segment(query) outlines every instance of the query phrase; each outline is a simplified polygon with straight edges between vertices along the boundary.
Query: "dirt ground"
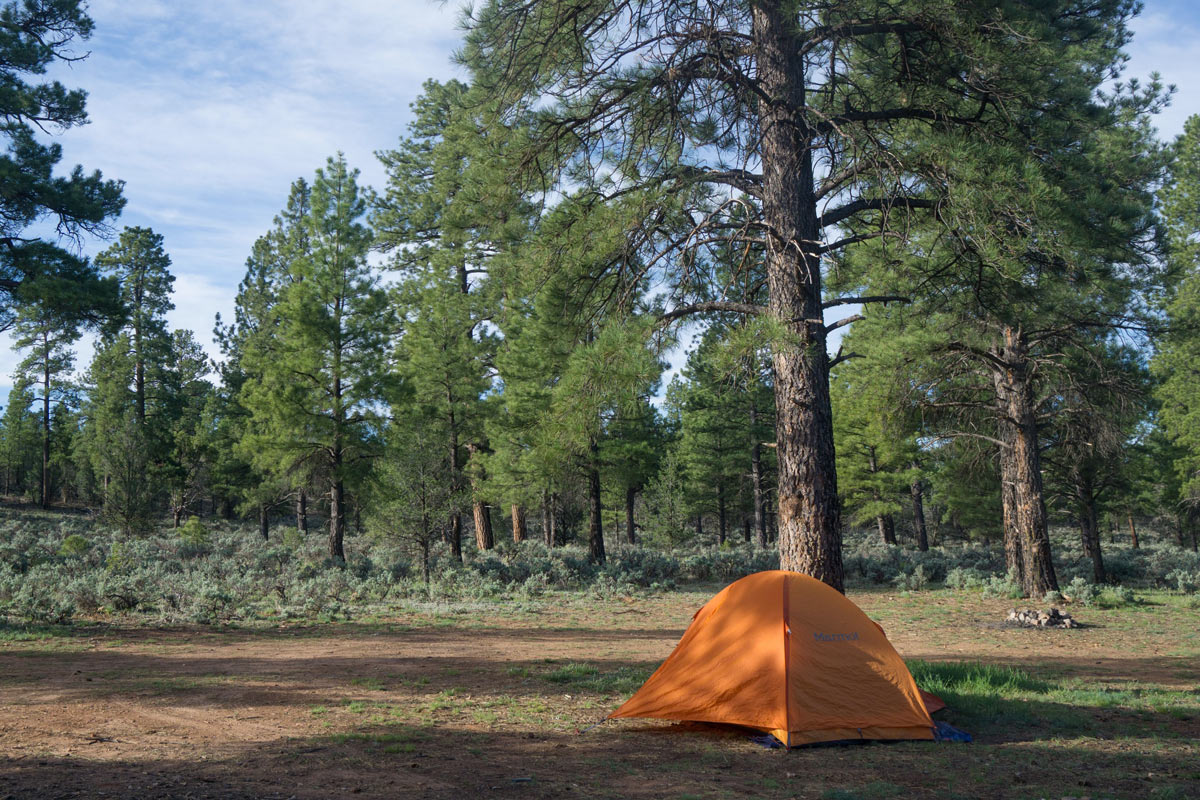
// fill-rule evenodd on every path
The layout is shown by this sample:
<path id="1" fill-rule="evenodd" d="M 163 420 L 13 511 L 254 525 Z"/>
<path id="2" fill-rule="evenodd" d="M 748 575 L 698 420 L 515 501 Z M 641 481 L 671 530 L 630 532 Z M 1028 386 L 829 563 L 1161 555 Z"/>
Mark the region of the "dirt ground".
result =
<path id="1" fill-rule="evenodd" d="M 1145 710 L 1116 704 L 1065 710 L 1050 702 L 1009 709 L 1024 722 L 976 724 L 974 744 L 914 743 L 768 751 L 738 729 L 635 721 L 609 722 L 582 733 L 626 697 L 671 650 L 693 612 L 710 594 L 709 589 L 600 602 L 559 596 L 528 607 L 411 610 L 364 621 L 315 626 L 169 630 L 96 624 L 40 638 L 0 641 L 0 800 L 67 798 L 219 798 L 880 797 L 1200 797 L 1200 718 L 1190 712 L 1200 701 L 1200 613 L 1182 606 L 1076 613 L 1089 626 L 1075 631 L 1014 630 L 996 626 L 1009 602 L 937 593 L 901 597 L 875 593 L 850 595 L 884 627 L 905 658 L 1009 664 L 1070 685 L 1195 697 L 1191 706 Z"/>

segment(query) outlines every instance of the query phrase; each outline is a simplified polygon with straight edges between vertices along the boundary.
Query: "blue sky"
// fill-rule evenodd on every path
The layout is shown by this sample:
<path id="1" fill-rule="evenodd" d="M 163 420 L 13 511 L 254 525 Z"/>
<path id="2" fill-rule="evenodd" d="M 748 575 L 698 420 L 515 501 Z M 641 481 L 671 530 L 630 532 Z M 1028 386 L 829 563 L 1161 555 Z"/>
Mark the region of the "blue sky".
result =
<path id="1" fill-rule="evenodd" d="M 60 136 L 68 166 L 76 163 L 126 181 L 127 208 L 117 225 L 146 225 L 163 234 L 177 280 L 172 326 L 192 329 L 208 347 L 216 311 L 228 317 L 250 246 L 270 225 L 295 177 L 308 176 L 338 149 L 363 173 L 362 182 L 381 187 L 384 173 L 372 153 L 395 144 L 409 120 L 409 107 L 426 78 L 463 77 L 449 59 L 458 42 L 458 4 L 413 0 L 241 0 L 92 0 L 89 8 L 97 28 L 84 47 L 91 57 L 53 74 L 67 85 L 88 90 L 91 124 Z M 1176 136 L 1189 114 L 1200 112 L 1200 4 L 1192 0 L 1147 0 L 1143 14 L 1135 21 L 1128 75 L 1144 78 L 1155 70 L 1180 89 L 1157 125 L 1164 137 Z M 0 396 L 6 395 L 17 356 L 0 335 Z M 91 358 L 90 342 L 79 353 L 80 368 Z"/>

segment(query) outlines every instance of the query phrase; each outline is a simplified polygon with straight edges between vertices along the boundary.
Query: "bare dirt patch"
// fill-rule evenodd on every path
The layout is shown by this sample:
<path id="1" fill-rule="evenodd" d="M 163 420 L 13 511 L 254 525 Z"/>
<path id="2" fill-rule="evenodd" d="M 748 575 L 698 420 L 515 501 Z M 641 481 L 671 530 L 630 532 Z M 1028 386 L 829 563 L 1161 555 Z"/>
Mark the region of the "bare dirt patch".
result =
<path id="1" fill-rule="evenodd" d="M 521 797 L 1042 797 L 1200 796 L 1200 719 L 1191 713 L 1200 703 L 1200 643 L 1194 636 L 1200 613 L 1176 606 L 1079 614 L 1090 627 L 1059 632 L 987 627 L 1007 605 L 975 596 L 859 594 L 851 596 L 885 626 L 903 656 L 930 661 L 971 661 L 1012 665 L 1059 682 L 1145 699 L 1107 703 L 1060 694 L 1042 700 L 1001 702 L 994 718 L 975 716 L 972 745 L 915 743 L 770 752 L 751 742 L 743 730 L 634 721 L 605 724 L 581 734 L 631 692 L 673 647 L 692 613 L 710 593 L 706 590 L 601 602 L 558 596 L 531 608 L 472 609 L 448 618 L 409 612 L 367 624 L 228 630 L 81 629 L 68 637 L 0 643 L 0 798 L 134 797 L 138 798 Z"/>

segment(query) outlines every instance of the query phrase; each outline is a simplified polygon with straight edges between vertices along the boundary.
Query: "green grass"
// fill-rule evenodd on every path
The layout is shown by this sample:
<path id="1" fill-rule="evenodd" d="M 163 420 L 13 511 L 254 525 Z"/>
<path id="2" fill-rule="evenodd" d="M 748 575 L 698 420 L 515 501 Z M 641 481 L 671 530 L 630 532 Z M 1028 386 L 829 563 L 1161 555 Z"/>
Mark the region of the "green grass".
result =
<path id="1" fill-rule="evenodd" d="M 542 678 L 549 682 L 572 687 L 577 690 L 605 694 L 626 694 L 637 690 L 650 675 L 650 671 L 644 669 L 629 667 L 621 667 L 608 671 L 602 671 L 592 664 L 572 662 L 543 674 Z"/>
<path id="2" fill-rule="evenodd" d="M 1099 712 L 1119 711 L 1120 720 L 1119 734 L 1132 736 L 1149 734 L 1154 715 L 1166 714 L 1179 721 L 1200 718 L 1200 692 L 1142 686 L 1135 684 L 1113 687 L 1072 679 L 1036 678 L 1026 671 L 1012 667 L 973 663 L 937 663 L 909 661 L 909 668 L 920 687 L 941 697 L 948 705 L 946 716 L 953 723 L 980 730 L 1036 728 L 1050 727 L 1058 734 L 1109 734 L 1114 727 L 1109 719 L 1102 719 Z M 1172 734 L 1155 724 L 1152 735 L 1169 738 Z"/>

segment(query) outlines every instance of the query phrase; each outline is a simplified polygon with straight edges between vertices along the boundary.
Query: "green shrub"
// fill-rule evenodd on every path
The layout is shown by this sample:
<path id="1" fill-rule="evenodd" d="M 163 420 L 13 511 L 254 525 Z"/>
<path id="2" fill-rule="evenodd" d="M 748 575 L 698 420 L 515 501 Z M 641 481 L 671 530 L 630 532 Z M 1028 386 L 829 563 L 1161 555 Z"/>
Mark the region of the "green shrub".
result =
<path id="1" fill-rule="evenodd" d="M 197 516 L 190 516 L 178 529 L 178 533 L 179 537 L 183 542 L 195 545 L 207 545 L 210 540 L 210 535 L 208 530 Z"/>
<path id="2" fill-rule="evenodd" d="M 57 552 L 59 556 L 66 558 L 72 558 L 82 556 L 90 550 L 91 544 L 86 538 L 78 534 L 70 534 L 63 541 Z"/>
<path id="3" fill-rule="evenodd" d="M 919 591 L 928 587 L 930 581 L 925 573 L 923 565 L 919 565 L 910 573 L 901 573 L 894 578 L 893 581 L 897 588 L 903 591 Z"/>
<path id="4" fill-rule="evenodd" d="M 1119 608 L 1134 605 L 1139 601 L 1131 588 L 1120 586 L 1105 587 L 1098 595 L 1095 602 L 1099 606 L 1103 608 Z"/>
<path id="5" fill-rule="evenodd" d="M 1011 572 L 1006 575 L 990 575 L 983 584 L 983 597 L 1017 599 L 1023 597 L 1024 593 L 1015 573 Z"/>
<path id="6" fill-rule="evenodd" d="M 947 574 L 945 580 L 945 587 L 956 590 L 977 589 L 982 587 L 986 582 L 988 576 L 980 570 L 970 567 L 954 567 Z"/>
<path id="7" fill-rule="evenodd" d="M 1180 568 L 1172 571 L 1165 576 L 1166 581 L 1171 584 L 1180 592 L 1186 595 L 1192 595 L 1200 593 L 1200 570 L 1192 571 Z"/>
<path id="8" fill-rule="evenodd" d="M 1073 603 L 1077 603 L 1086 607 L 1094 604 L 1098 594 L 1097 588 L 1081 576 L 1077 576 L 1070 583 L 1067 588 L 1067 595 Z"/>

